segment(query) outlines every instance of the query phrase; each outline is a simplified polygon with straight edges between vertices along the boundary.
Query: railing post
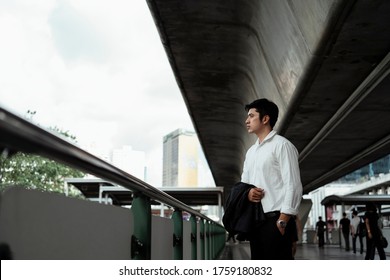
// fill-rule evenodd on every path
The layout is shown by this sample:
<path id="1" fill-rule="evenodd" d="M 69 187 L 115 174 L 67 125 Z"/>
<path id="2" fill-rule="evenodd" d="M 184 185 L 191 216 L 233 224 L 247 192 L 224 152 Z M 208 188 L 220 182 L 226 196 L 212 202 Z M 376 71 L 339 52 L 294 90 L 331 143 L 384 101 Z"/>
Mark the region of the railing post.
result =
<path id="1" fill-rule="evenodd" d="M 215 241 L 216 236 L 215 231 L 215 225 L 214 223 L 210 223 L 210 231 L 211 239 L 210 237 L 211 241 L 211 255 L 210 259 L 215 259 L 215 245 L 216 245 L 215 243 L 216 239 Z"/>
<path id="2" fill-rule="evenodd" d="M 213 223 L 211 224 L 212 232 L 212 259 L 215 259 L 216 258 L 216 254 L 217 238 L 216 225 L 217 224 Z"/>
<path id="3" fill-rule="evenodd" d="M 190 219 L 191 225 L 191 258 L 192 260 L 196 260 L 197 258 L 197 245 L 198 241 L 197 236 L 197 219 L 195 215 L 191 215 Z"/>
<path id="4" fill-rule="evenodd" d="M 146 197 L 140 193 L 134 193 L 134 197 L 132 203 L 132 210 L 134 218 L 134 233 L 132 239 L 131 258 L 137 260 L 147 260 L 151 259 L 151 209 L 150 198 Z"/>
<path id="5" fill-rule="evenodd" d="M 218 251 L 218 255 L 219 255 L 225 246 L 226 242 L 226 231 L 224 227 L 220 226 L 218 226 L 219 232 L 219 240 Z"/>
<path id="6" fill-rule="evenodd" d="M 205 221 L 205 259 L 208 260 L 210 259 L 210 237 L 209 226 L 209 222 L 207 221 Z"/>
<path id="7" fill-rule="evenodd" d="M 216 259 L 218 257 L 225 245 L 226 239 L 226 230 L 221 226 L 217 224 L 214 224 L 214 247 L 214 259 Z"/>
<path id="8" fill-rule="evenodd" d="M 174 259 L 178 260 L 182 260 L 183 258 L 183 224 L 182 211 L 176 208 L 172 215 L 172 219 L 174 224 L 174 233 L 173 237 L 174 255 Z"/>
<path id="9" fill-rule="evenodd" d="M 200 250 L 201 260 L 205 260 L 205 230 L 204 219 L 201 218 L 199 222 L 200 228 Z"/>

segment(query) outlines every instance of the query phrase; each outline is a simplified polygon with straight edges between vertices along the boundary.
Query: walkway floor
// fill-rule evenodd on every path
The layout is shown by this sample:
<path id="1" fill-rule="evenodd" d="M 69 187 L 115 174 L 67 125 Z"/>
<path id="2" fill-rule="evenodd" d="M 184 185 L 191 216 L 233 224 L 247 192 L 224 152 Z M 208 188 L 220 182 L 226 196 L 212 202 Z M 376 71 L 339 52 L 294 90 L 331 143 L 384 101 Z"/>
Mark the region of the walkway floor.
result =
<path id="1" fill-rule="evenodd" d="M 322 248 L 320 248 L 315 244 L 300 244 L 297 246 L 297 250 L 295 258 L 297 260 L 364 260 L 365 253 L 362 254 L 358 253 L 355 254 L 351 251 L 345 251 L 345 249 L 341 249 L 338 245 L 326 245 Z M 239 243 L 234 243 L 230 242 L 232 243 L 227 243 L 225 249 L 221 254 L 219 260 L 250 260 L 250 252 L 249 243 L 245 242 Z M 379 260 L 379 256 L 377 254 L 375 258 Z M 389 259 L 389 256 L 386 257 Z"/>

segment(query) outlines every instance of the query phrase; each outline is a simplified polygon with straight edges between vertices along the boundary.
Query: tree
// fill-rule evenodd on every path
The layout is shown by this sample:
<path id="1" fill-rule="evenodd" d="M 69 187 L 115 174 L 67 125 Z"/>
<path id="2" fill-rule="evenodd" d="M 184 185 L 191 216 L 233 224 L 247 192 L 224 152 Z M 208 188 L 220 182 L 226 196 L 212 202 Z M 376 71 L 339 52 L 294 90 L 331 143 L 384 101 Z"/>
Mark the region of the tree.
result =
<path id="1" fill-rule="evenodd" d="M 37 189 L 52 192 L 64 193 L 64 179 L 71 177 L 83 177 L 84 173 L 62 164 L 49 159 L 36 155 L 19 152 L 9 157 L 3 154 L 1 155 L 0 162 L 0 191 L 9 185 L 19 185 L 28 188 Z M 56 127 L 49 129 L 66 137 L 76 143 L 76 137 L 72 135 L 67 131 L 63 131 Z M 36 112 L 28 111 L 27 114 L 32 118 Z M 71 195 L 75 196 L 79 196 L 78 191 L 71 191 Z"/>
<path id="2" fill-rule="evenodd" d="M 3 188 L 7 185 L 19 185 L 27 188 L 40 189 L 46 191 L 64 193 L 64 179 L 70 177 L 82 177 L 85 175 L 80 171 L 76 170 L 64 165 L 48 159 L 35 155 L 26 154 L 21 152 L 19 152 L 8 158 L 3 158 L 1 166 L 1 179 L 0 188 Z"/>

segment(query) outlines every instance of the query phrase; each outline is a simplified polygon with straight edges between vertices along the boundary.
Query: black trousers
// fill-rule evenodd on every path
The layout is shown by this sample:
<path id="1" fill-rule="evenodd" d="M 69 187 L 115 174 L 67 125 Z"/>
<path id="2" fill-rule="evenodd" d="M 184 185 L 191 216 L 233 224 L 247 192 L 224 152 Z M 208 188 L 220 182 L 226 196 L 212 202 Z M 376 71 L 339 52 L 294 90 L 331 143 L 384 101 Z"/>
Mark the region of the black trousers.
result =
<path id="1" fill-rule="evenodd" d="M 323 247 L 325 243 L 324 232 L 318 232 L 317 237 L 318 235 L 318 243 L 319 247 Z"/>
<path id="2" fill-rule="evenodd" d="M 295 220 L 291 217 L 285 230 L 285 234 L 283 236 L 280 232 L 275 222 L 279 219 L 279 214 L 266 218 L 266 221 L 259 226 L 258 225 L 250 237 L 251 259 L 254 260 L 293 260 L 292 249 L 292 244 L 296 229 Z"/>
<path id="3" fill-rule="evenodd" d="M 368 260 L 374 260 L 375 258 L 375 248 L 377 249 L 379 256 L 380 259 L 382 260 L 386 260 L 386 255 L 384 249 L 380 244 L 379 238 L 381 238 L 377 235 L 372 237 L 371 239 L 366 236 L 367 244 L 367 249 L 365 259 Z"/>
<path id="4" fill-rule="evenodd" d="M 342 232 L 345 242 L 345 248 L 348 252 L 350 249 L 349 234 L 349 232 Z"/>
<path id="5" fill-rule="evenodd" d="M 360 246 L 360 252 L 362 255 L 363 251 L 363 237 L 360 235 L 356 235 L 356 234 L 352 236 L 352 242 L 353 252 L 356 253 L 356 242 L 357 238 L 359 238 Z"/>

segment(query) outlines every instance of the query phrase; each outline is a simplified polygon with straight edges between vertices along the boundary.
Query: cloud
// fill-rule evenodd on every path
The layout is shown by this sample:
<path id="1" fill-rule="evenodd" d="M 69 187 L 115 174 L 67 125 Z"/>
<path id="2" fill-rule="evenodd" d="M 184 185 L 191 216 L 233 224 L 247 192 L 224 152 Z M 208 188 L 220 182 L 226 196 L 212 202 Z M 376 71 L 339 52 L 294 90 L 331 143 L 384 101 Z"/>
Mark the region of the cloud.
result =
<path id="1" fill-rule="evenodd" d="M 52 33 L 55 45 L 65 60 L 87 59 L 91 59 L 96 62 L 103 62 L 107 57 L 106 52 L 106 48 L 104 45 L 104 40 L 92 24 L 67 2 L 61 1 L 57 7 L 49 14 L 48 22 L 51 28 Z"/>
<path id="2" fill-rule="evenodd" d="M 79 143 L 85 146 L 92 141 L 106 149 L 130 144 L 136 150 L 144 150 L 151 165 L 150 174 L 161 176 L 162 137 L 178 128 L 192 129 L 192 124 L 176 82 L 149 10 L 145 0 L 86 0 L 38 1 L 0 1 L 0 35 L 2 39 L 0 46 L 0 103 L 22 115 L 29 110 L 37 111 L 35 121 L 46 127 L 55 126 L 68 131 L 77 137 Z"/>

